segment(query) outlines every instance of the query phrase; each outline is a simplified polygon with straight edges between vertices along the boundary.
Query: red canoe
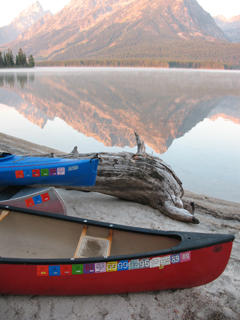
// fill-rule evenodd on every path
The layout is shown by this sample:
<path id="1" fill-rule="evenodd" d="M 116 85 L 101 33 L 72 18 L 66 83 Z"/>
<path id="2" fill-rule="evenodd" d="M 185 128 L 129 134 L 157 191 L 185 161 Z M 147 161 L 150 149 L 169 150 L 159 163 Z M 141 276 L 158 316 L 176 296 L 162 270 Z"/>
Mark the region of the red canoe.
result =
<path id="1" fill-rule="evenodd" d="M 4 206 L 0 205 L 0 294 L 57 295 L 78 295 L 111 294 L 171 289 L 189 288 L 206 284 L 214 280 L 222 274 L 229 260 L 234 239 L 234 235 L 192 233 L 173 231 L 168 232 L 136 228 L 87 220 L 54 214 Z"/>

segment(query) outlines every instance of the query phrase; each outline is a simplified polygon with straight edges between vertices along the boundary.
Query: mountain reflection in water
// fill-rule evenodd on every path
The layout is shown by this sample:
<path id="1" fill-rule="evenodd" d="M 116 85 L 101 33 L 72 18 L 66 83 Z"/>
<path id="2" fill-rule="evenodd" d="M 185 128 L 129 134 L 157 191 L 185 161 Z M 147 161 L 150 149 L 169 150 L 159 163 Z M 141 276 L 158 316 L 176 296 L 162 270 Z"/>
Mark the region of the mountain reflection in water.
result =
<path id="1" fill-rule="evenodd" d="M 78 132 L 95 139 L 106 147 L 126 147 L 133 148 L 135 144 L 134 130 L 136 131 L 154 154 L 161 154 L 162 158 L 166 157 L 167 161 L 179 175 L 177 157 L 186 154 L 185 162 L 191 155 L 191 148 L 195 150 L 193 146 L 183 146 L 177 155 L 172 156 L 174 165 L 172 165 L 167 151 L 177 138 L 183 137 L 206 118 L 214 120 L 221 118 L 230 119 L 232 123 L 240 124 L 240 72 L 159 69 L 95 68 L 40 68 L 26 72 L 0 72 L 0 103 L 14 108 L 27 119 L 44 130 L 48 122 L 58 118 Z M 223 157 L 226 161 L 228 156 L 223 149 Z M 64 136 L 64 132 L 59 132 L 59 139 Z M 202 145 L 199 150 L 199 154 L 206 147 Z M 188 181 L 194 180 L 191 172 Z M 236 173 L 240 179 L 239 165 Z M 211 150 L 213 157 L 215 151 Z M 234 146 L 239 149 L 239 144 Z M 67 142 L 72 146 L 71 141 Z M 90 149 L 85 151 L 95 151 Z M 185 186 L 183 181 L 184 188 L 189 189 Z"/>

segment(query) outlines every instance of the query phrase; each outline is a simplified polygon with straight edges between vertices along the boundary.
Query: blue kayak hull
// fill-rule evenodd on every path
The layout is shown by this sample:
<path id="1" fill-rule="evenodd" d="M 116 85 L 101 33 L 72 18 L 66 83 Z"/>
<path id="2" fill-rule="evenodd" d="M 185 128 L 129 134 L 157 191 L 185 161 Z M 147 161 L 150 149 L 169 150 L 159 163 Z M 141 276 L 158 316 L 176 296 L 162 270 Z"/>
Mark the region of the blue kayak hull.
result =
<path id="1" fill-rule="evenodd" d="M 37 157 L 19 156 L 8 154 L 1 154 L 0 161 L 0 186 L 11 186 L 34 185 L 72 186 L 92 186 L 95 184 L 97 173 L 97 169 L 99 161 L 98 159 L 85 159 L 83 160 L 73 159 L 53 158 Z"/>

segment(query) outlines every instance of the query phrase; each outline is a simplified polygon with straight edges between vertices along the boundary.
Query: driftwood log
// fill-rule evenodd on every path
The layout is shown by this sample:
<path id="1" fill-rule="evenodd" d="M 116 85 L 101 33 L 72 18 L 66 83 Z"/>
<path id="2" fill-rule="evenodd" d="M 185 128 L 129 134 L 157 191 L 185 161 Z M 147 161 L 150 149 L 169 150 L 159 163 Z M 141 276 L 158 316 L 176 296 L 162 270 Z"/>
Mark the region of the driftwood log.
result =
<path id="1" fill-rule="evenodd" d="M 136 155 L 128 152 L 114 153 L 102 153 L 97 155 L 100 159 L 95 187 L 75 187 L 70 189 L 76 189 L 84 191 L 92 191 L 114 196 L 124 199 L 148 205 L 173 219 L 196 224 L 200 222 L 193 216 L 194 210 L 194 203 L 183 204 L 182 199 L 184 192 L 181 182 L 169 165 L 157 157 L 152 156 L 146 153 L 144 143 L 135 132 L 138 147 Z M 39 147 L 25 141 L 23 145 L 17 140 L 14 145 L 9 136 L 4 136 L 0 134 L 0 137 L 3 143 L 0 147 L 3 151 L 18 154 L 28 155 L 45 156 L 85 159 L 96 157 L 95 153 L 85 154 L 79 154 L 76 146 L 70 154 L 60 154 L 56 150 L 52 150 L 48 148 L 41 148 L 42 154 L 35 154 Z M 50 153 L 52 151 L 55 153 Z"/>
<path id="2" fill-rule="evenodd" d="M 114 196 L 124 199 L 151 206 L 172 219 L 198 224 L 200 222 L 193 216 L 194 210 L 194 203 L 184 204 L 181 199 L 184 193 L 181 181 L 176 175 L 169 165 L 159 158 L 150 155 L 145 152 L 145 143 L 141 141 L 139 136 L 135 133 L 137 142 L 138 150 L 136 154 L 125 152 L 118 153 L 84 154 L 80 154 L 75 147 L 71 153 L 63 156 L 69 158 L 76 158 L 81 159 L 99 157 L 100 161 L 98 168 L 96 183 L 94 187 L 78 187 L 70 188 L 85 191 L 92 191 Z"/>

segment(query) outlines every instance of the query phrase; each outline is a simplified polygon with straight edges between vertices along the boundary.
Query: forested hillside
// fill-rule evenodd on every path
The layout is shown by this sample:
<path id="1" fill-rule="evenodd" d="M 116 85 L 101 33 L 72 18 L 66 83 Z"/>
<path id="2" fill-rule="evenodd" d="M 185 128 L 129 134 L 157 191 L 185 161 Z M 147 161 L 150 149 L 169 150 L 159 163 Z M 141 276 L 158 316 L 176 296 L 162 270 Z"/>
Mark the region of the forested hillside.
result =
<path id="1" fill-rule="evenodd" d="M 240 65 L 240 46 L 231 42 L 221 29 L 217 25 L 212 17 L 200 6 L 196 0 L 105 0 L 73 0 L 51 18 L 34 25 L 5 47 L 0 47 L 1 52 L 11 47 L 14 53 L 21 47 L 28 54 L 34 54 L 35 61 L 46 60 L 81 60 L 98 59 L 102 60 L 123 59 L 152 59 L 160 61 L 178 61 L 189 62 L 212 61 L 236 65 Z"/>

